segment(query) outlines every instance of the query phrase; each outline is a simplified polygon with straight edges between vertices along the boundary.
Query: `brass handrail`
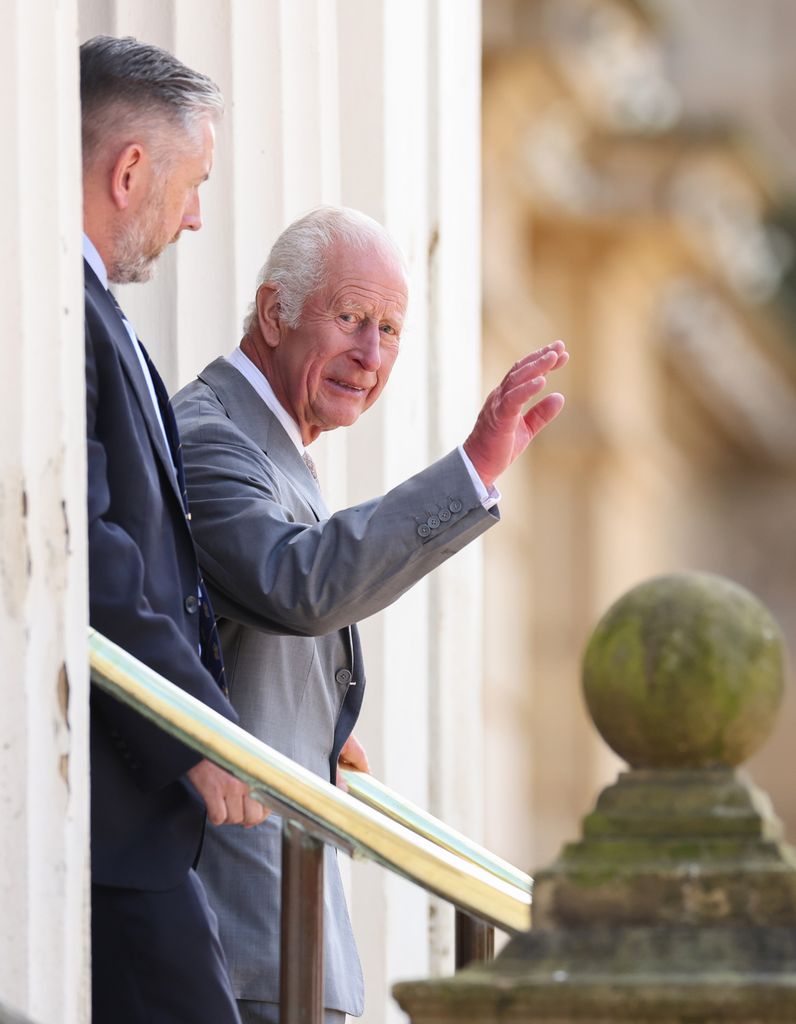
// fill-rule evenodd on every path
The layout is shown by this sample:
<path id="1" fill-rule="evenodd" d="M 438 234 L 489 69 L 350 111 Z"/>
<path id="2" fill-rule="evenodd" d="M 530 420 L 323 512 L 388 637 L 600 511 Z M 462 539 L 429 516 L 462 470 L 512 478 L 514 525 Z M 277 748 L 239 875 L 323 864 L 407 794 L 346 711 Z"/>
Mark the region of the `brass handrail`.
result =
<path id="1" fill-rule="evenodd" d="M 481 867 L 498 878 L 527 892 L 531 893 L 533 882 L 531 876 L 499 857 L 405 798 L 372 776 L 358 771 L 345 769 L 341 772 L 348 785 L 351 795 L 439 846 L 452 852 Z"/>
<path id="2" fill-rule="evenodd" d="M 259 740 L 155 672 L 90 627 L 89 632 L 89 656 L 92 681 L 252 786 L 254 796 L 303 825 L 307 831 L 359 858 L 371 860 L 438 895 L 462 909 L 512 934 L 530 927 L 530 893 L 456 853 L 443 848 L 341 791 Z"/>

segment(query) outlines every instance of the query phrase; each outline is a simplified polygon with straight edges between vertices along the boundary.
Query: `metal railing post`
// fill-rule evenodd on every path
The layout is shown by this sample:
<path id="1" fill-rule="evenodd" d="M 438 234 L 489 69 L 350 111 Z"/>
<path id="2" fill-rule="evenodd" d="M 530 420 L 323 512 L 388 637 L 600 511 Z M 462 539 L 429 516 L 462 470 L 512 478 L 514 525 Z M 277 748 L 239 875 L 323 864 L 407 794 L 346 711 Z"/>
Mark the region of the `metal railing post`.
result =
<path id="1" fill-rule="evenodd" d="M 492 960 L 494 956 L 494 928 L 485 922 L 457 909 L 455 917 L 455 967 L 459 970 L 471 963 Z"/>
<path id="2" fill-rule="evenodd" d="M 323 917 L 324 895 L 324 842 L 310 835 L 301 825 L 284 819 L 282 829 L 281 949 L 280 954 L 280 1024 L 323 1024 Z"/>

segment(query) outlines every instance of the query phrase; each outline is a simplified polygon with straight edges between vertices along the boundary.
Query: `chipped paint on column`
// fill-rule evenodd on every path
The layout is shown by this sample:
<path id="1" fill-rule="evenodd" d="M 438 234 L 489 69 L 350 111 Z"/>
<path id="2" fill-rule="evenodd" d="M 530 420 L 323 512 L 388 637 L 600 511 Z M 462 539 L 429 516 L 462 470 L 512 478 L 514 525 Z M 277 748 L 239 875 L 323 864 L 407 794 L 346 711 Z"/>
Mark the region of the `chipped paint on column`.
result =
<path id="1" fill-rule="evenodd" d="M 0 256 L 5 280 L 3 318 L 5 399 L 0 409 L 3 443 L 0 453 L 0 597 L 5 680 L 4 712 L 0 719 L 0 855 L 4 868 L 0 880 L 0 991 L 7 1002 L 45 1024 L 77 1024 L 88 1019 L 88 798 L 85 543 L 85 447 L 83 367 L 84 361 L 80 221 L 79 109 L 76 1 L 62 0 L 53 8 L 16 1 L 5 4 L 0 73 L 9 155 L 0 168 L 2 194 L 13 199 L 0 212 Z"/>

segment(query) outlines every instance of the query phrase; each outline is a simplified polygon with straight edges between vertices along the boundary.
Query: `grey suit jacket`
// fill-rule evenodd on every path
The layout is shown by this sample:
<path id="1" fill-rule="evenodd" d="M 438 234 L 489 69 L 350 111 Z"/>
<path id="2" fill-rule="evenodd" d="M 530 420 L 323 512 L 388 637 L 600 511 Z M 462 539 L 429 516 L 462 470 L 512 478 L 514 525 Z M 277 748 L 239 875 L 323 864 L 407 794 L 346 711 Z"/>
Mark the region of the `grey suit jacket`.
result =
<path id="1" fill-rule="evenodd" d="M 455 451 L 381 497 L 329 516 L 317 485 L 288 435 L 245 378 L 224 359 L 217 359 L 172 400 L 180 428 L 193 529 L 201 566 L 218 616 L 231 699 L 243 727 L 324 778 L 332 779 L 337 756 L 357 717 L 365 682 L 355 622 L 386 607 L 411 585 L 497 521 L 497 510 L 484 511 L 460 454 Z M 208 829 L 199 869 L 217 914 L 237 998 L 277 1002 L 279 986 L 280 820 L 273 814 L 262 825 L 249 830 L 222 827 Z M 326 848 L 325 1007 L 362 1014 L 363 982 L 333 849 Z"/>

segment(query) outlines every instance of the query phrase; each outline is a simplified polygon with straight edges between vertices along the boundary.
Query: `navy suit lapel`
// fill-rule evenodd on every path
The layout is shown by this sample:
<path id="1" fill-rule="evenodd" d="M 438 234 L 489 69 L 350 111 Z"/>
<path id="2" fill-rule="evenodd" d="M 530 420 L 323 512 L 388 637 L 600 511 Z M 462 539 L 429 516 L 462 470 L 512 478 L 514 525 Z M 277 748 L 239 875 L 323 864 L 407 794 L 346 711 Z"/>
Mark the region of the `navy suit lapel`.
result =
<path id="1" fill-rule="evenodd" d="M 85 288 L 100 316 L 117 353 L 124 373 L 141 411 L 149 438 L 177 501 L 187 528 L 187 504 L 178 430 L 163 382 L 143 346 L 142 351 L 150 374 L 163 421 L 163 428 L 158 420 L 153 401 L 131 339 L 122 320 L 122 314 L 117 304 L 84 259 Z M 197 587 L 199 607 L 199 631 L 202 662 L 224 693 L 228 696 L 221 650 L 212 607 L 197 566 Z M 169 438 L 168 444 L 164 435 L 164 427 Z"/>
<path id="2" fill-rule="evenodd" d="M 123 370 L 141 411 L 151 443 L 170 483 L 171 488 L 182 506 L 183 499 L 175 473 L 174 461 L 167 447 L 138 358 L 114 300 L 102 285 L 88 264 L 84 260 L 85 283 L 95 302 L 117 351 Z"/>

